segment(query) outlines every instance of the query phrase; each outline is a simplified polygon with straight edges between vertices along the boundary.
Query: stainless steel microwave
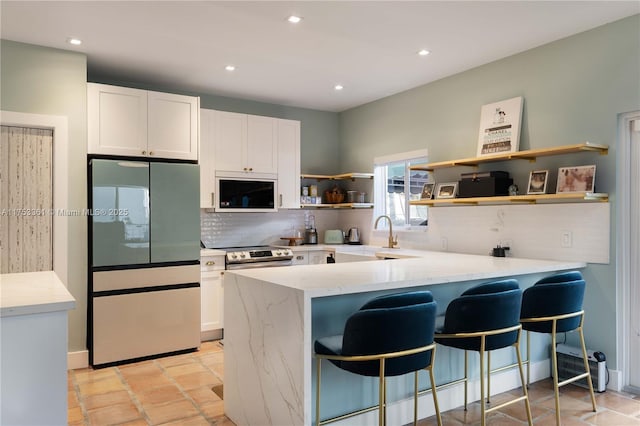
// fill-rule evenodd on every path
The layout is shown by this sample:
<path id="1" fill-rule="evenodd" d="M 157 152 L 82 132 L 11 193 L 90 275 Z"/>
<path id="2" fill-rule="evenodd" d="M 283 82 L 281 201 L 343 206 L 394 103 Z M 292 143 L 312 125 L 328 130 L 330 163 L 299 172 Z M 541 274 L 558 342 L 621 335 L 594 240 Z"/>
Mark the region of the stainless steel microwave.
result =
<path id="1" fill-rule="evenodd" d="M 277 195 L 277 179 L 225 177 L 216 177 L 216 186 L 215 209 L 221 212 L 260 212 L 277 211 L 276 199 Z"/>

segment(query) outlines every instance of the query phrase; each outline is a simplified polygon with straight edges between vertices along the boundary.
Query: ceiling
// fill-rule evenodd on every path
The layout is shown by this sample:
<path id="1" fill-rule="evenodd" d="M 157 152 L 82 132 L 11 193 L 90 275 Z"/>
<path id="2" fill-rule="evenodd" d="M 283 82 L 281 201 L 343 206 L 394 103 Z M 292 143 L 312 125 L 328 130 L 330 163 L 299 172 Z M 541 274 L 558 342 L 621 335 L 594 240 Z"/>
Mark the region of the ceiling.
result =
<path id="1" fill-rule="evenodd" d="M 169 87 L 179 91 L 218 95 L 328 111 L 341 111 L 425 84 L 640 12 L 640 1 L 422 1 L 226 1 L 2 1 L 0 35 L 5 39 L 87 53 L 90 78 L 124 82 L 136 85 Z M 291 24 L 285 19 L 292 14 L 303 17 L 299 24 Z M 78 47 L 66 43 L 70 37 L 80 38 L 84 42 Z M 417 54 L 421 48 L 432 52 L 425 57 Z M 229 63 L 237 66 L 233 73 L 224 69 Z M 345 86 L 340 92 L 334 89 L 336 83 Z"/>

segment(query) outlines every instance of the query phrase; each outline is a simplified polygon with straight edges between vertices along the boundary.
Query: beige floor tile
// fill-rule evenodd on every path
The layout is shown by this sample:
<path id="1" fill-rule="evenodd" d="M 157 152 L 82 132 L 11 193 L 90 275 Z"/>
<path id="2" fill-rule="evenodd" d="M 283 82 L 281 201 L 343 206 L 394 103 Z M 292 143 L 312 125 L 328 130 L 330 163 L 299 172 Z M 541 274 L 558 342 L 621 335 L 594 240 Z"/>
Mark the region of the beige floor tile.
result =
<path id="1" fill-rule="evenodd" d="M 137 363 L 123 365 L 117 368 L 121 375 L 127 379 L 134 376 L 143 375 L 147 376 L 157 374 L 162 374 L 162 370 L 161 366 L 156 364 L 155 361 L 145 361 Z"/>
<path id="2" fill-rule="evenodd" d="M 198 372 L 179 376 L 174 378 L 175 382 L 183 388 L 183 389 L 188 390 L 206 386 L 213 387 L 213 386 L 222 383 L 213 373 L 209 372 Z"/>
<path id="3" fill-rule="evenodd" d="M 596 402 L 598 407 L 604 407 L 609 409 L 626 415 L 635 416 L 640 415 L 640 400 L 628 397 L 615 392 L 608 391 L 601 394 L 596 394 Z"/>
<path id="4" fill-rule="evenodd" d="M 80 406 L 76 406 L 68 409 L 68 413 L 67 414 L 68 418 L 68 422 L 69 424 L 73 424 L 81 422 L 84 422 L 84 416 L 82 412 L 82 410 Z"/>
<path id="5" fill-rule="evenodd" d="M 107 406 L 132 402 L 128 392 L 125 390 L 117 391 L 94 395 L 90 395 L 83 398 L 83 402 L 86 410 L 93 410 L 98 408 L 107 407 Z"/>
<path id="6" fill-rule="evenodd" d="M 73 408 L 79 406 L 79 403 L 76 391 L 74 390 L 70 390 L 68 391 L 67 404 L 67 408 Z"/>
<path id="7" fill-rule="evenodd" d="M 204 372 L 208 370 L 200 363 L 193 362 L 193 363 L 184 364 L 168 367 L 166 369 L 166 373 L 170 376 L 174 378 L 188 374 Z"/>
<path id="8" fill-rule="evenodd" d="M 137 394 L 137 398 L 143 406 L 170 402 L 174 401 L 183 400 L 184 396 L 178 387 L 172 384 L 168 385 L 162 386 L 146 390 Z"/>
<path id="9" fill-rule="evenodd" d="M 80 391 L 80 396 L 85 397 L 89 395 L 93 395 L 100 394 L 117 391 L 125 389 L 124 385 L 121 380 L 117 377 L 112 377 L 104 379 L 93 381 L 94 380 L 89 380 L 79 384 L 78 387 Z"/>
<path id="10" fill-rule="evenodd" d="M 118 426 L 147 426 L 150 424 L 144 419 L 137 419 L 135 420 L 119 424 Z"/>
<path id="11" fill-rule="evenodd" d="M 178 420 L 172 422 L 166 423 L 162 426 L 208 426 L 212 424 L 203 416 L 197 416 Z"/>
<path id="12" fill-rule="evenodd" d="M 527 422 L 527 416 L 526 409 L 524 401 L 520 401 L 507 406 L 502 408 L 497 411 L 519 420 L 523 422 Z M 530 404 L 532 419 L 534 419 L 544 415 L 550 411 L 536 404 Z"/>
<path id="13" fill-rule="evenodd" d="M 220 401 L 222 399 L 214 392 L 210 386 L 205 386 L 185 391 L 188 395 L 195 403 L 199 405 Z"/>
<path id="14" fill-rule="evenodd" d="M 172 384 L 171 380 L 165 376 L 161 374 L 152 374 L 150 375 L 135 375 L 127 379 L 127 383 L 133 392 L 144 392 L 149 391 L 155 388 L 170 385 Z"/>
<path id="15" fill-rule="evenodd" d="M 130 403 L 123 403 L 100 408 L 88 411 L 88 417 L 92 426 L 96 426 L 120 424 L 141 418 L 141 416 L 134 404 L 129 402 Z"/>
<path id="16" fill-rule="evenodd" d="M 539 418 L 534 419 L 534 426 L 555 426 L 557 425 L 555 416 L 555 412 L 549 412 L 548 414 Z M 585 426 L 590 424 L 580 419 L 575 417 L 571 417 L 564 415 L 561 418 L 562 426 Z"/>
<path id="17" fill-rule="evenodd" d="M 200 408 L 204 415 L 209 418 L 212 419 L 224 416 L 224 405 L 223 401 L 217 401 L 212 403 L 201 405 Z"/>
<path id="18" fill-rule="evenodd" d="M 117 375 L 117 371 L 113 366 L 108 368 L 100 369 L 94 369 L 90 368 L 74 370 L 74 378 L 78 384 L 87 382 L 88 381 L 97 381 L 111 378 L 115 378 Z"/>
<path id="19" fill-rule="evenodd" d="M 197 416 L 199 413 L 192 403 L 186 400 L 181 400 L 168 403 L 155 405 L 145 406 L 145 412 L 150 420 L 152 425 L 157 425 L 186 418 Z"/>
<path id="20" fill-rule="evenodd" d="M 196 358 L 189 354 L 190 355 L 182 354 L 184 355 L 179 355 L 158 359 L 157 363 L 166 368 L 168 367 L 186 364 L 190 364 L 198 362 Z"/>
<path id="21" fill-rule="evenodd" d="M 224 365 L 221 363 L 217 363 L 219 364 L 214 364 L 207 367 L 216 375 L 216 376 L 220 378 L 221 381 L 224 381 Z"/>
<path id="22" fill-rule="evenodd" d="M 640 420 L 634 417 L 626 416 L 622 414 L 607 410 L 602 410 L 590 416 L 582 418 L 586 421 L 593 425 L 600 426 L 629 426 L 633 425 L 637 426 L 640 425 Z"/>

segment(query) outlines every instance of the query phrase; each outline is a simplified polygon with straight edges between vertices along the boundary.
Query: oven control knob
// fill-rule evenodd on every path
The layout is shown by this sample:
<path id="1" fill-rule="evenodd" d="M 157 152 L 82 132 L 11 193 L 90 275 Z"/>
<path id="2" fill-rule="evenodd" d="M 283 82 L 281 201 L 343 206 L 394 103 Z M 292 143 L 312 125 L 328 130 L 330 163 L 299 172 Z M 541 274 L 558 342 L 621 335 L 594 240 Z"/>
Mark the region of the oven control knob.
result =
<path id="1" fill-rule="evenodd" d="M 236 254 L 232 254 L 231 256 L 233 259 L 237 259 L 237 255 Z"/>
<path id="2" fill-rule="evenodd" d="M 280 250 L 276 250 L 274 254 L 277 256 L 281 256 L 282 254 Z"/>
<path id="3" fill-rule="evenodd" d="M 241 258 L 245 258 L 245 254 L 243 253 L 241 253 L 240 256 Z"/>

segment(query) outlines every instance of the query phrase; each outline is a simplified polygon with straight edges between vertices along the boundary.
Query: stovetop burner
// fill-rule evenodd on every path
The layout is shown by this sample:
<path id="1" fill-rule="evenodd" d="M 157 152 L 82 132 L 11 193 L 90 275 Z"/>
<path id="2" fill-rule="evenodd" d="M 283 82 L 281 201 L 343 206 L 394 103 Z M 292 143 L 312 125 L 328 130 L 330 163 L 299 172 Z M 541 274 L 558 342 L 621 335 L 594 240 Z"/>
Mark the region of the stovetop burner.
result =
<path id="1" fill-rule="evenodd" d="M 226 251 L 226 264 L 252 263 L 259 262 L 282 261 L 287 261 L 293 259 L 293 253 L 291 249 L 265 246 L 261 246 L 257 247 L 236 247 L 223 249 Z"/>

